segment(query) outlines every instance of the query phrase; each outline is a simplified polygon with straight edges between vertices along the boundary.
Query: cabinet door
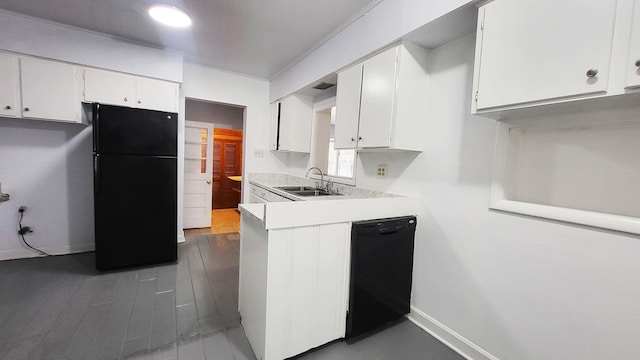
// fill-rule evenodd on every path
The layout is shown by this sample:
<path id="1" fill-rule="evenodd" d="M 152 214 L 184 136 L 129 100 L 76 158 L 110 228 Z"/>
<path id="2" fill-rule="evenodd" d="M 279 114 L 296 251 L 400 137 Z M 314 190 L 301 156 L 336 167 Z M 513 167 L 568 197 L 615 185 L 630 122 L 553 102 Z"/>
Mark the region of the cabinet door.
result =
<path id="1" fill-rule="evenodd" d="M 0 54 L 0 84 L 3 84 L 0 87 L 0 117 L 16 117 L 20 115 L 18 98 L 19 90 L 19 75 L 18 58 L 13 56 Z"/>
<path id="2" fill-rule="evenodd" d="M 311 127 L 313 116 L 313 98 L 302 96 L 290 96 L 291 102 L 291 119 L 289 123 L 289 151 L 308 153 L 310 152 L 311 138 Z"/>
<path id="3" fill-rule="evenodd" d="M 84 100 L 88 102 L 95 102 L 123 106 L 134 106 L 135 92 L 135 77 L 133 76 L 110 71 L 87 68 L 85 69 L 84 84 Z"/>
<path id="4" fill-rule="evenodd" d="M 167 81 L 145 78 L 137 78 L 136 81 L 137 98 L 135 106 L 141 108 L 171 112 L 178 112 L 178 84 Z"/>
<path id="5" fill-rule="evenodd" d="M 76 76 L 77 68 L 69 64 L 28 58 L 20 58 L 21 75 L 22 117 L 79 122 L 81 109 Z"/>
<path id="6" fill-rule="evenodd" d="M 640 0 L 635 0 L 634 5 L 631 38 L 629 48 L 629 55 L 627 65 L 627 70 L 626 87 L 628 88 L 640 86 Z"/>
<path id="7" fill-rule="evenodd" d="M 293 100 L 291 96 L 289 96 L 280 101 L 280 114 L 279 121 L 278 150 L 283 151 L 288 151 L 290 148 L 290 129 L 292 121 Z"/>
<path id="8" fill-rule="evenodd" d="M 270 115 L 270 150 L 274 151 L 278 150 L 277 143 L 278 145 L 279 126 L 279 122 L 280 102 L 276 101 L 270 105 L 271 110 Z"/>
<path id="9" fill-rule="evenodd" d="M 362 64 L 358 64 L 338 73 L 337 79 L 336 114 L 334 137 L 336 149 L 352 149 L 357 147 L 358 128 L 360 113 L 360 103 L 362 80 Z"/>
<path id="10" fill-rule="evenodd" d="M 398 47 L 393 47 L 365 61 L 362 78 L 362 89 L 359 128 L 358 148 L 390 147 L 390 136 L 392 120 L 394 115 L 397 56 Z"/>
<path id="11" fill-rule="evenodd" d="M 607 91 L 617 0 L 584 1 L 580 0 L 540 0 L 536 1 L 520 0 L 496 0 L 484 6 L 480 11 L 481 31 L 477 38 L 481 43 L 480 62 L 477 92 L 477 109 L 481 109 L 589 94 Z M 597 75 L 592 74 L 597 70 Z"/>

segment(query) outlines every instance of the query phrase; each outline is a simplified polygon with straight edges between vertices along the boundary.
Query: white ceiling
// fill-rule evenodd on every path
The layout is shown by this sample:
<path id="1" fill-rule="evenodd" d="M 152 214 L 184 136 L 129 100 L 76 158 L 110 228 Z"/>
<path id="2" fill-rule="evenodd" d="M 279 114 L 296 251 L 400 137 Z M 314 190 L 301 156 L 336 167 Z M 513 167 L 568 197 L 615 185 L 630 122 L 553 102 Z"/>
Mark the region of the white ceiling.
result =
<path id="1" fill-rule="evenodd" d="M 158 0 L 158 2 L 176 5 L 186 10 L 192 17 L 194 24 L 190 29 L 172 29 L 155 24 L 147 14 L 147 7 L 155 1 L 144 0 L 0 0 L 0 8 L 9 11 L 127 39 L 157 47 L 176 50 L 183 53 L 186 61 L 262 78 L 270 79 L 326 40 L 339 28 L 353 20 L 368 8 L 380 2 L 380 0 L 179 0 Z"/>

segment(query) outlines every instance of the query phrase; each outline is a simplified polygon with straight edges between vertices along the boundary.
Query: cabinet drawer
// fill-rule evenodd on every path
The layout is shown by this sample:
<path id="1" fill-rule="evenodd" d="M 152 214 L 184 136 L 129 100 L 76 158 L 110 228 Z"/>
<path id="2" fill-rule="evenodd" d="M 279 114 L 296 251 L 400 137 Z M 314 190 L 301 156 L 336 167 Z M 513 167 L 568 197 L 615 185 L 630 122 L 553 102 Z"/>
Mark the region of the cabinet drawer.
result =
<path id="1" fill-rule="evenodd" d="M 279 202 L 294 201 L 287 198 L 257 186 L 252 185 L 250 190 L 251 194 L 267 202 Z"/>

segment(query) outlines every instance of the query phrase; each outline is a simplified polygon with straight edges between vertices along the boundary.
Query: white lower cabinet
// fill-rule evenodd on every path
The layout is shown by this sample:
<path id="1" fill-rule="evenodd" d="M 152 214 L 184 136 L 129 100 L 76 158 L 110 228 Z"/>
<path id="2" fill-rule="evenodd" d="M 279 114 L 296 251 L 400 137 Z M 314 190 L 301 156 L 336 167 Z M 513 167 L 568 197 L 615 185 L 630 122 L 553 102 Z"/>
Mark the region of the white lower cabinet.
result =
<path id="1" fill-rule="evenodd" d="M 251 203 L 276 202 L 283 202 L 294 201 L 290 199 L 277 194 L 258 186 L 252 184 L 250 187 L 250 191 L 251 195 L 255 197 L 255 200 Z"/>
<path id="2" fill-rule="evenodd" d="M 241 222 L 240 275 L 239 305 L 244 329 L 257 358 L 263 360 L 280 360 L 291 357 L 344 336 L 346 325 L 346 313 L 348 301 L 348 272 L 351 223 L 344 223 L 269 230 L 265 230 L 263 222 L 243 214 Z"/>
<path id="3" fill-rule="evenodd" d="M 20 61 L 22 117 L 27 118 L 44 119 L 69 122 L 82 122 L 80 113 L 81 107 L 79 98 L 82 69 L 73 65 L 60 62 L 21 57 Z"/>

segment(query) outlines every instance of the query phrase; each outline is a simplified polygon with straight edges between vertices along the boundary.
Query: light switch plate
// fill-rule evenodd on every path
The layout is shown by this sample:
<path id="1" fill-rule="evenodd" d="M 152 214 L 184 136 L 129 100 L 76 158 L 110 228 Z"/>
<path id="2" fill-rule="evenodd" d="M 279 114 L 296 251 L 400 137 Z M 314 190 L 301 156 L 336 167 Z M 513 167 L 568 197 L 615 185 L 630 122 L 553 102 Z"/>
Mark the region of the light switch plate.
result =
<path id="1" fill-rule="evenodd" d="M 388 165 L 386 164 L 378 164 L 377 167 L 376 177 L 381 179 L 386 178 L 388 171 Z"/>

